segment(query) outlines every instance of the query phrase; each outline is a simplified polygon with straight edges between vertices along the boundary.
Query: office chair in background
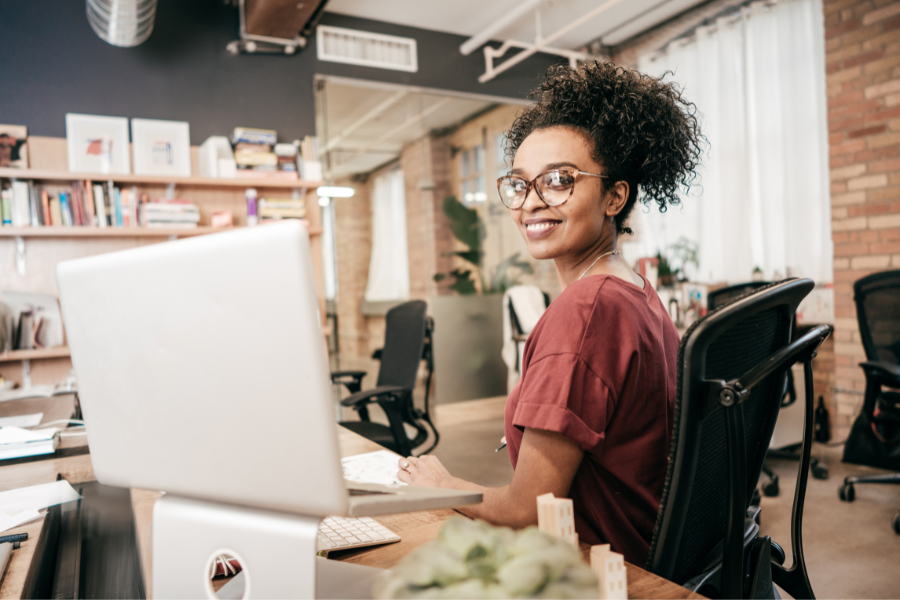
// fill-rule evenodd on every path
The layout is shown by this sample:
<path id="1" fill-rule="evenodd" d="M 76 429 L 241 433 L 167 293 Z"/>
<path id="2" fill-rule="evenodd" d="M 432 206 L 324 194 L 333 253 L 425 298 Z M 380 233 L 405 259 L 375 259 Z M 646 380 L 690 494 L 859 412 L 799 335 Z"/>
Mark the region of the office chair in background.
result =
<path id="1" fill-rule="evenodd" d="M 740 598 L 774 598 L 773 581 L 795 598 L 814 598 L 805 565 L 801 535 L 801 523 L 809 468 L 813 422 L 812 357 L 833 328 L 823 324 L 792 342 L 792 324 L 798 304 L 815 286 L 809 278 L 775 283 L 714 311 L 692 325 L 684 335 L 679 347 L 674 436 L 671 443 L 668 473 L 646 569 L 709 597 Z M 785 375 L 796 362 L 804 363 L 806 410 L 800 464 L 792 514 L 792 567 L 784 569 L 785 553 L 769 536 L 760 537 L 755 518 L 759 508 L 750 506 L 784 394 Z"/>
<path id="2" fill-rule="evenodd" d="M 900 390 L 900 269 L 872 274 L 854 283 L 854 296 L 861 339 L 868 360 L 860 364 L 865 374 L 866 387 L 862 412 L 854 423 L 845 447 L 843 461 L 897 471 L 900 467 L 900 392 L 882 390 L 883 386 Z M 861 483 L 900 484 L 900 474 L 847 477 L 839 490 L 840 499 L 851 503 L 855 497 L 854 484 Z M 893 518 L 893 529 L 900 535 L 900 512 Z"/>
<path id="3" fill-rule="evenodd" d="M 734 285 L 709 292 L 707 302 L 709 312 L 763 287 L 771 285 L 771 282 L 761 281 L 755 281 Z M 796 443 L 780 448 L 772 448 L 767 451 L 767 458 L 798 461 L 800 457 L 800 444 Z M 761 487 L 763 494 L 768 497 L 778 496 L 780 492 L 778 475 L 764 462 L 761 470 L 768 478 L 768 483 L 764 483 Z M 789 370 L 787 376 L 785 394 L 782 401 L 781 408 L 786 408 L 794 404 L 798 398 L 795 386 L 793 372 Z M 827 479 L 828 475 L 827 467 L 816 458 L 811 458 L 811 471 L 815 479 Z M 795 338 L 812 329 L 809 327 L 798 327 L 795 322 Z"/>
<path id="4" fill-rule="evenodd" d="M 506 310 L 503 321 L 503 345 L 501 351 L 502 357 L 508 368 L 508 391 L 511 391 L 521 375 L 522 358 L 526 342 L 534 326 L 549 306 L 550 302 L 550 296 L 535 285 L 518 285 L 510 288 L 504 293 L 503 303 Z"/>
<path id="5" fill-rule="evenodd" d="M 419 454 L 426 454 L 435 448 L 439 440 L 439 434 L 431 419 L 429 409 L 429 397 L 433 372 L 432 335 L 434 325 L 432 319 L 426 315 L 427 304 L 423 301 L 411 301 L 392 308 L 386 315 L 385 345 L 372 356 L 381 362 L 376 387 L 365 391 L 360 390 L 366 371 L 338 371 L 332 373 L 332 382 L 343 384 L 351 395 L 341 401 L 342 406 L 353 408 L 359 415 L 360 421 L 341 421 L 340 425 L 403 456 L 411 456 L 414 449 L 427 441 L 429 429 L 435 437 L 432 445 Z M 427 375 L 423 410 L 416 408 L 413 402 L 413 394 L 421 360 L 426 360 Z M 367 405 L 377 402 L 387 416 L 389 425 L 371 422 Z M 408 436 L 404 424 L 412 426 L 416 432 L 412 438 Z"/>

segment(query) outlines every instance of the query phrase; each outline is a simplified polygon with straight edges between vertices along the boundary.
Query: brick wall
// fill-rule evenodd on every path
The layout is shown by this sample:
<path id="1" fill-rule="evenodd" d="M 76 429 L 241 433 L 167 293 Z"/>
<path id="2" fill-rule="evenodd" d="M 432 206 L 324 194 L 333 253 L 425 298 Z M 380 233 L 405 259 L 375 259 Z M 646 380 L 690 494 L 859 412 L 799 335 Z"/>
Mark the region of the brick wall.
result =
<path id="1" fill-rule="evenodd" d="M 852 290 L 853 282 L 870 273 L 891 268 L 900 268 L 900 3 L 895 0 L 824 0 L 825 34 L 832 214 L 833 223 L 835 296 L 834 379 L 836 412 L 834 419 L 836 440 L 844 437 L 861 404 L 865 381 L 859 362 L 866 360 L 859 336 Z"/>
<path id="2" fill-rule="evenodd" d="M 442 208 L 443 199 L 451 194 L 450 181 L 450 144 L 446 137 L 425 136 L 402 149 L 400 163 L 404 173 L 407 211 L 407 228 L 410 274 L 410 298 L 427 300 L 430 296 L 447 293 L 447 283 L 438 284 L 433 281 L 434 274 L 452 271 L 452 259 L 442 255 L 453 249 L 454 240 Z"/>
<path id="3" fill-rule="evenodd" d="M 364 294 L 367 285 L 372 242 L 371 196 L 374 178 L 397 165 L 393 163 L 369 175 L 365 182 L 337 182 L 341 185 L 352 185 L 356 191 L 354 197 L 335 200 L 335 237 L 338 289 L 336 300 L 341 368 L 377 371 L 377 364 L 370 360 L 371 353 L 384 344 L 384 317 L 363 315 Z M 441 207 L 442 200 L 450 194 L 450 147 L 446 138 L 429 136 L 412 143 L 402 150 L 400 160 L 405 182 L 410 283 L 410 299 L 426 299 L 437 294 L 447 293 L 446 284 L 438 285 L 432 280 L 435 273 L 452 270 L 452 260 L 441 255 L 452 249 L 453 239 Z M 375 385 L 372 377 L 366 384 Z"/>
<path id="4" fill-rule="evenodd" d="M 353 186 L 356 192 L 353 197 L 334 200 L 336 269 L 338 289 L 335 301 L 338 320 L 338 339 L 341 356 L 369 356 L 368 326 L 362 312 L 362 303 L 367 283 L 372 239 L 370 192 L 371 185 L 344 181 L 337 184 Z M 341 368 L 348 369 L 358 367 L 344 364 L 342 359 Z"/>

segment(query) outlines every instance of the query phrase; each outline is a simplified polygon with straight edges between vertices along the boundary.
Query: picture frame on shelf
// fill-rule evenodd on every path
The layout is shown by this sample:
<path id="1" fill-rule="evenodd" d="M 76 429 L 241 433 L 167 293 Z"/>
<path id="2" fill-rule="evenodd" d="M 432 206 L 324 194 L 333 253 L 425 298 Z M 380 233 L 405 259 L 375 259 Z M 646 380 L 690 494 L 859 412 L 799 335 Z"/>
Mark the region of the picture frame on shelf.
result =
<path id="1" fill-rule="evenodd" d="M 134 172 L 139 175 L 191 177 L 191 165 L 189 124 L 187 122 L 144 119 L 131 119 L 131 128 L 134 157 Z"/>
<path id="2" fill-rule="evenodd" d="M 66 128 L 68 163 L 69 171 L 83 173 L 126 174 L 131 173 L 129 142 L 128 119 L 124 117 L 115 117 L 66 113 Z"/>
<path id="3" fill-rule="evenodd" d="M 0 124 L 0 168 L 14 168 L 25 169 L 29 168 L 28 159 L 27 130 L 27 126 Z"/>
<path id="4" fill-rule="evenodd" d="M 126 174 L 131 173 L 131 153 L 128 146 L 128 119 L 124 117 L 107 117 L 99 115 L 84 115 L 73 113 L 66 113 L 66 142 L 69 160 L 69 171 L 76 173 L 105 173 Z"/>

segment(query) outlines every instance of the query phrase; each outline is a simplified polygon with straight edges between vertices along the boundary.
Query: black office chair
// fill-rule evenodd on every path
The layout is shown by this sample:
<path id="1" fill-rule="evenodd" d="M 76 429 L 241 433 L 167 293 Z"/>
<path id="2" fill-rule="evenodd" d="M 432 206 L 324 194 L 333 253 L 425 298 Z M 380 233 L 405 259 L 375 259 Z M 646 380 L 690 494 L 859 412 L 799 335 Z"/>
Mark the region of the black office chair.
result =
<path id="1" fill-rule="evenodd" d="M 433 372 L 432 343 L 433 321 L 426 314 L 427 304 L 423 301 L 411 301 L 395 307 L 386 314 L 385 346 L 373 355 L 381 361 L 376 388 L 361 391 L 362 380 L 367 373 L 363 371 L 340 371 L 332 373 L 332 382 L 343 384 L 351 394 L 340 403 L 344 406 L 353 408 L 359 415 L 360 421 L 343 421 L 339 424 L 403 456 L 410 456 L 415 448 L 426 442 L 429 429 L 434 437 L 432 445 L 420 454 L 426 454 L 435 448 L 439 440 L 439 434 L 431 419 L 429 411 L 429 397 Z M 413 395 L 421 360 L 426 360 L 427 374 L 423 411 L 414 406 Z M 389 425 L 371 422 L 367 406 L 376 401 L 388 417 Z M 412 426 L 416 432 L 412 438 L 408 437 L 404 424 Z"/>
<path id="2" fill-rule="evenodd" d="M 765 286 L 771 285 L 771 282 L 761 281 L 755 281 L 734 285 L 709 292 L 707 302 L 709 311 L 714 310 Z M 779 478 L 772 468 L 764 462 L 761 470 L 769 480 L 761 485 L 762 493 L 769 498 L 780 494 Z M 767 458 L 797 461 L 800 457 L 800 443 L 767 450 Z M 781 408 L 785 408 L 794 404 L 798 398 L 794 381 L 793 371 L 788 370 L 785 394 L 782 401 Z M 828 475 L 827 467 L 816 458 L 811 458 L 811 471 L 815 479 L 827 479 Z M 795 338 L 810 330 L 812 328 L 799 326 L 795 325 Z"/>
<path id="3" fill-rule="evenodd" d="M 796 598 L 814 598 L 806 572 L 801 535 L 801 523 L 809 466 L 813 426 L 812 357 L 833 328 L 824 324 L 791 342 L 793 317 L 799 303 L 815 285 L 808 279 L 779 282 L 715 310 L 688 328 L 679 347 L 674 430 L 664 491 L 646 568 L 654 573 L 710 597 L 739 598 L 774 598 L 773 581 Z M 767 536 L 760 537 L 755 511 L 749 508 L 782 401 L 787 370 L 798 361 L 804 363 L 806 411 L 801 456 L 792 514 L 792 567 L 784 569 L 785 552 Z"/>
<path id="4" fill-rule="evenodd" d="M 843 461 L 891 470 L 900 471 L 900 392 L 883 390 L 883 386 L 900 390 L 900 269 L 872 274 L 854 283 L 854 296 L 861 339 L 868 360 L 860 364 L 866 376 L 866 387 L 862 412 L 854 423 L 845 447 Z M 855 497 L 854 483 L 900 484 L 900 474 L 847 477 L 838 492 L 842 500 L 852 502 Z M 900 513 L 893 518 L 893 528 L 900 535 Z"/>

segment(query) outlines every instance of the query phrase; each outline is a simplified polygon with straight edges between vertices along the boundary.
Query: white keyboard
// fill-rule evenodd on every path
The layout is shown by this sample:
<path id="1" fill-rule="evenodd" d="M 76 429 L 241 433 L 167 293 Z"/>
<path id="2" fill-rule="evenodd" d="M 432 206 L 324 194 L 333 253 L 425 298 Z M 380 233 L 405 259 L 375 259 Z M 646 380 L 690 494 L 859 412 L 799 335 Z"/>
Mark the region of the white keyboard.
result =
<path id="1" fill-rule="evenodd" d="M 357 518 L 337 517 L 327 517 L 319 524 L 318 537 L 318 551 L 326 554 L 330 551 L 335 551 L 398 542 L 402 539 L 397 535 L 373 519 L 368 517 Z"/>

